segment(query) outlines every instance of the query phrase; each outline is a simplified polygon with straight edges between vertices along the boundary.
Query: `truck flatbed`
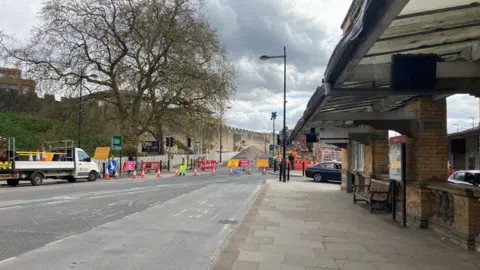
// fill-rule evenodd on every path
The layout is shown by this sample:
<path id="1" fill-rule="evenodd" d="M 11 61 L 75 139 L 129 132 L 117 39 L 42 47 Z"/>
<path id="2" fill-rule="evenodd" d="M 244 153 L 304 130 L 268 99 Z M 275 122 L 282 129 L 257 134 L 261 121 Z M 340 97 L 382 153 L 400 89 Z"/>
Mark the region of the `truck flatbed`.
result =
<path id="1" fill-rule="evenodd" d="M 72 161 L 16 161 L 15 160 L 14 165 L 15 170 L 52 170 L 56 169 L 61 170 L 75 169 L 75 163 Z"/>

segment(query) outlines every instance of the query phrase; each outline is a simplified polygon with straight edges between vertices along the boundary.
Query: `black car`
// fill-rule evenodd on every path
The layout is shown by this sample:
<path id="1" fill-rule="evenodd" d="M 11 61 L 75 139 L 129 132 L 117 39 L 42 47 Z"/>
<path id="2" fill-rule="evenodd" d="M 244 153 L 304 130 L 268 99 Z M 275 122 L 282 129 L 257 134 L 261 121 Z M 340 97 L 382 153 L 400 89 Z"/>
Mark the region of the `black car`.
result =
<path id="1" fill-rule="evenodd" d="M 314 165 L 308 166 L 305 171 L 306 178 L 307 177 L 312 178 L 316 182 L 325 182 L 329 180 L 336 181 L 341 181 L 341 163 L 339 162 L 323 162 L 325 163 L 321 163 Z"/>

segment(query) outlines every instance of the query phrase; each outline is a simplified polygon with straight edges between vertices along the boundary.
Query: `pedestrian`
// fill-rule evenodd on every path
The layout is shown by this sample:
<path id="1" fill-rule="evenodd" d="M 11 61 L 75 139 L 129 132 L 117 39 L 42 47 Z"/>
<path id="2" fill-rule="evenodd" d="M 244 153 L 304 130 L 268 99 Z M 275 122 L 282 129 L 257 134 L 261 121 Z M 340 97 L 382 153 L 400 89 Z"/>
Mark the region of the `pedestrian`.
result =
<path id="1" fill-rule="evenodd" d="M 182 158 L 182 160 L 179 170 L 180 175 L 184 174 L 183 175 L 184 177 L 186 172 L 187 166 L 187 162 L 186 158 Z"/>

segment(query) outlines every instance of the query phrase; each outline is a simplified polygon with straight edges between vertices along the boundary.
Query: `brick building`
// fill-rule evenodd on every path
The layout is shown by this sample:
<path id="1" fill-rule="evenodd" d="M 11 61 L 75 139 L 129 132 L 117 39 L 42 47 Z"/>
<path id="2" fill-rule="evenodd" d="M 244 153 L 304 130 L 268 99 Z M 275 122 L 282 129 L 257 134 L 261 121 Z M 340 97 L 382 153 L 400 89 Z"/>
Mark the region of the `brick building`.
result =
<path id="1" fill-rule="evenodd" d="M 17 91 L 19 95 L 35 94 L 35 82 L 36 81 L 22 78 L 22 72 L 20 69 L 16 69 L 0 67 L 0 91 L 4 92 L 13 91 Z"/>
<path id="2" fill-rule="evenodd" d="M 441 1 L 430 0 L 416 1 L 383 1 L 381 6 L 375 1 L 354 1 L 342 26 L 344 35 L 337 45 L 328 63 L 322 83 L 316 90 L 292 133 L 293 139 L 302 140 L 312 133 L 328 132 L 330 142 L 342 148 L 342 188 L 347 191 L 347 179 L 353 174 L 358 192 L 368 191 L 373 180 L 377 189 L 380 184 L 388 190 L 387 211 L 405 226 L 429 229 L 467 249 L 480 251 L 480 188 L 447 183 L 449 161 L 463 168 L 480 168 L 478 160 L 479 142 L 478 131 L 473 130 L 457 134 L 447 135 L 447 114 L 446 97 L 456 94 L 468 94 L 478 97 L 480 92 L 480 28 L 472 26 L 479 23 L 480 5 L 461 0 Z M 391 130 L 403 135 L 396 141 L 388 138 Z M 399 142 L 405 145 L 406 154 L 402 156 L 398 148 Z M 404 163 L 397 157 L 406 157 Z"/>

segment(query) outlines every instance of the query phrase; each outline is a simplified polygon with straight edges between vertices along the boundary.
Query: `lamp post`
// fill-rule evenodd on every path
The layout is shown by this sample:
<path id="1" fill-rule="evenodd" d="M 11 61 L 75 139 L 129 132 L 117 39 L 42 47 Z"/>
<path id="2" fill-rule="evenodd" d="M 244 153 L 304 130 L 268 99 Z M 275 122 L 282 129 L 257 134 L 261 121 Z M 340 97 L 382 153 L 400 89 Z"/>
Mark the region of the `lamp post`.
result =
<path id="1" fill-rule="evenodd" d="M 456 125 L 456 132 L 458 132 L 458 124 L 454 124 L 455 127 Z"/>
<path id="2" fill-rule="evenodd" d="M 224 109 L 222 108 L 221 112 L 221 116 L 220 133 L 220 146 L 219 163 L 222 163 L 222 155 L 223 147 L 222 143 L 223 131 L 223 117 Z M 230 105 L 224 108 L 227 109 L 231 109 Z"/>
<path id="3" fill-rule="evenodd" d="M 271 56 L 263 55 L 259 58 L 263 61 L 276 58 L 283 58 L 284 60 L 284 91 L 283 118 L 283 129 L 284 131 L 282 141 L 283 152 L 282 155 L 282 164 L 283 182 L 286 182 L 286 130 L 286 102 L 287 104 L 286 97 L 286 46 L 284 46 L 284 53 L 283 55 Z"/>
<path id="4" fill-rule="evenodd" d="M 472 128 L 476 127 L 475 126 L 475 118 L 474 117 L 470 117 L 468 118 L 472 119 Z"/>
<path id="5" fill-rule="evenodd" d="M 78 122 L 78 136 L 77 147 L 80 148 L 81 146 L 82 129 L 83 115 L 83 105 L 82 107 L 83 102 L 82 97 L 83 99 L 83 86 L 84 72 L 82 68 L 81 72 L 80 81 L 79 105 Z M 92 74 L 87 76 L 87 77 L 94 78 L 98 78 L 98 76 L 94 74 Z"/>
<path id="6" fill-rule="evenodd" d="M 276 149 L 275 144 L 276 146 L 275 137 L 275 121 L 277 114 L 277 112 L 272 112 L 271 115 L 271 119 L 273 123 L 272 143 L 273 149 L 274 165 L 273 163 L 274 173 L 276 170 L 276 158 L 275 160 L 276 154 Z"/>

